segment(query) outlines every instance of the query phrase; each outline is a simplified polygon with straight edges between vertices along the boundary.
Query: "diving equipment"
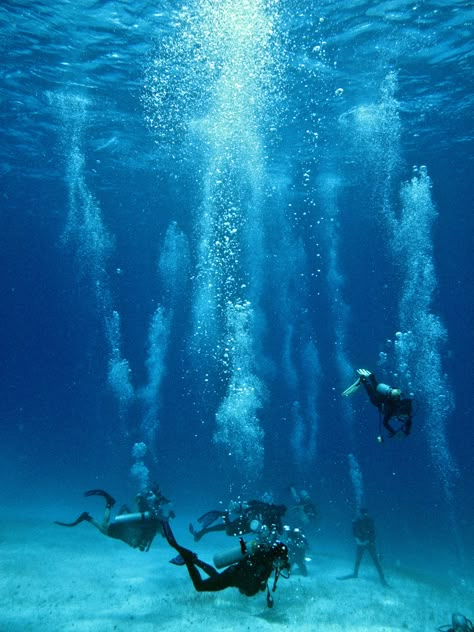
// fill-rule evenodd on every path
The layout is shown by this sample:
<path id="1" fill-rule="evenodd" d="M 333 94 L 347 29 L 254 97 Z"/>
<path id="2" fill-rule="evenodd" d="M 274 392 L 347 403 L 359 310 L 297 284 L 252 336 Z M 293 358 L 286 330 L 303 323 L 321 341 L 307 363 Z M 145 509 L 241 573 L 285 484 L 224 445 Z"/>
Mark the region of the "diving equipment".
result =
<path id="1" fill-rule="evenodd" d="M 343 391 L 342 396 L 348 396 L 352 394 L 357 391 L 361 383 L 361 381 L 359 377 L 353 384 Z"/>

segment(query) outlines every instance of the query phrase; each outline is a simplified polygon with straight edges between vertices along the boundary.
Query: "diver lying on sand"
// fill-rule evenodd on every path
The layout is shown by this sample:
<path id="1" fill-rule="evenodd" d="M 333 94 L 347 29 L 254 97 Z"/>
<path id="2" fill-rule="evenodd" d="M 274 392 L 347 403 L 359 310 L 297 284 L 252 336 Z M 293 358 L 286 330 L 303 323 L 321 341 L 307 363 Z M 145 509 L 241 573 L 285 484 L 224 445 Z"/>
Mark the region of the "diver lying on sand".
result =
<path id="1" fill-rule="evenodd" d="M 86 491 L 84 496 L 101 496 L 105 499 L 106 505 L 102 522 L 97 521 L 87 512 L 83 512 L 73 523 L 54 522 L 60 526 L 73 527 L 84 521 L 90 522 L 103 534 L 112 538 L 121 540 L 133 548 L 137 548 L 142 551 L 148 551 L 156 534 L 160 532 L 163 536 L 162 527 L 163 521 L 174 517 L 175 515 L 169 500 L 162 495 L 158 485 L 155 485 L 136 496 L 136 512 L 132 513 L 126 506 L 122 507 L 118 515 L 111 519 L 111 510 L 115 504 L 115 499 L 105 491 L 98 489 Z"/>
<path id="2" fill-rule="evenodd" d="M 196 591 L 203 592 L 220 591 L 230 587 L 238 588 L 241 593 L 247 596 L 253 596 L 262 591 L 267 590 L 267 607 L 273 607 L 273 598 L 271 593 L 276 590 L 278 580 L 280 575 L 288 579 L 290 567 L 287 546 L 279 540 L 267 541 L 257 541 L 247 544 L 240 537 L 240 548 L 229 555 L 221 555 L 219 564 L 215 556 L 215 564 L 221 567 L 227 566 L 220 574 L 215 567 L 199 559 L 196 554 L 178 544 L 167 521 L 161 526 L 168 543 L 180 554 L 170 562 L 179 565 L 185 565 Z M 268 581 L 274 570 L 275 574 L 271 592 L 268 586 Z M 199 569 L 203 570 L 208 576 L 204 580 L 200 574 Z"/>

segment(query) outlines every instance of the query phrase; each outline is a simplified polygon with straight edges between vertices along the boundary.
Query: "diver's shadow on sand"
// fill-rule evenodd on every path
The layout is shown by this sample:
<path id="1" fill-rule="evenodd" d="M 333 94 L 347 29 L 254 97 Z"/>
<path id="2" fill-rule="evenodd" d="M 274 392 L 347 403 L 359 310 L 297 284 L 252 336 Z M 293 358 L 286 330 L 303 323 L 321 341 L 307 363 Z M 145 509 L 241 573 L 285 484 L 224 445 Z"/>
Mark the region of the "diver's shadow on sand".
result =
<path id="1" fill-rule="evenodd" d="M 277 609 L 272 609 L 268 608 L 252 616 L 264 620 L 268 623 L 273 624 L 284 625 L 282 624 L 289 625 L 289 619 L 287 613 Z"/>

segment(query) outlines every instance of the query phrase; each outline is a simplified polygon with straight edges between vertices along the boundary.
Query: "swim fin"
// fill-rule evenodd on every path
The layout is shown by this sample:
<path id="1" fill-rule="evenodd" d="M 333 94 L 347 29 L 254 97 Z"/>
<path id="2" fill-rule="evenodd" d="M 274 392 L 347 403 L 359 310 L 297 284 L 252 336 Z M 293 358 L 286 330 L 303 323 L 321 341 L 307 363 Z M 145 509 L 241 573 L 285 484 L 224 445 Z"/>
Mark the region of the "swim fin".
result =
<path id="1" fill-rule="evenodd" d="M 178 555 L 170 560 L 169 559 L 169 563 L 179 566 L 181 566 L 185 565 L 185 561 L 180 553 Z"/>
<path id="2" fill-rule="evenodd" d="M 361 381 L 359 377 L 354 383 L 345 390 L 343 391 L 342 396 L 348 396 L 354 393 L 359 387 L 361 383 Z"/>
<path id="3" fill-rule="evenodd" d="M 198 518 L 198 522 L 205 528 L 209 526 L 219 518 L 223 516 L 223 510 L 211 510 Z"/>
<path id="4" fill-rule="evenodd" d="M 106 506 L 107 508 L 111 508 L 115 505 L 116 501 L 112 496 L 103 490 L 99 489 L 95 489 L 84 492 L 84 496 L 88 497 L 89 496 L 96 496 L 96 495 L 104 497 L 106 502 Z"/>
<path id="5" fill-rule="evenodd" d="M 161 527 L 163 535 L 166 539 L 169 545 L 178 550 L 179 546 L 175 538 L 168 521 L 162 520 L 161 523 Z"/>
<path id="6" fill-rule="evenodd" d="M 92 521 L 92 518 L 88 512 L 83 512 L 74 522 L 70 523 L 66 523 L 58 521 L 54 521 L 55 524 L 62 526 L 69 527 L 73 527 L 79 524 L 84 521 L 88 521 L 88 522 Z"/>

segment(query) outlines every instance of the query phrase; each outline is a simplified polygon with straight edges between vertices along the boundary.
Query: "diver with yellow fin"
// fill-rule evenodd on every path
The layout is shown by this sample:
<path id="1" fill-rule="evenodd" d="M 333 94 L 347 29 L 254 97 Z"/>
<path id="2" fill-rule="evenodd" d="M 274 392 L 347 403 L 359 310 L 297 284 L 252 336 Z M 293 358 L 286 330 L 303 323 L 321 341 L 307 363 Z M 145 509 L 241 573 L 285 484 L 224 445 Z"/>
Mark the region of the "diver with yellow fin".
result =
<path id="1" fill-rule="evenodd" d="M 366 369 L 357 369 L 358 379 L 341 394 L 344 396 L 348 396 L 354 393 L 362 383 L 366 391 L 372 404 L 378 409 L 380 419 L 378 441 L 383 442 L 381 430 L 383 424 L 390 438 L 397 436 L 407 436 L 411 433 L 412 419 L 412 400 L 408 398 L 404 398 L 400 389 L 392 387 L 386 384 L 378 382 L 374 374 Z M 393 422 L 398 423 L 398 428 L 394 429 Z"/>

